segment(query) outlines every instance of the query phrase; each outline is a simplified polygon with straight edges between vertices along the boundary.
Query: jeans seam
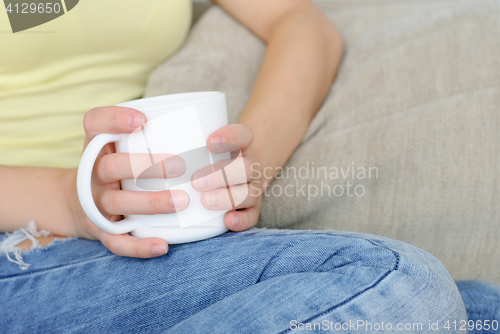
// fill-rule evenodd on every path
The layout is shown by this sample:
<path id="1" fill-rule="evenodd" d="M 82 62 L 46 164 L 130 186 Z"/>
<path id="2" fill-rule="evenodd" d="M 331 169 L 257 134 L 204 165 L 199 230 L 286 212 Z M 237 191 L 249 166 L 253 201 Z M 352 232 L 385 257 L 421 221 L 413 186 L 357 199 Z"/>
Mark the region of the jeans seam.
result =
<path id="1" fill-rule="evenodd" d="M 285 233 L 274 233 L 269 235 L 277 235 L 281 236 L 285 235 L 296 234 L 293 232 L 307 232 L 307 234 L 329 235 L 338 236 L 342 236 L 356 239 L 363 240 L 370 242 L 373 246 L 381 246 L 381 245 L 372 242 L 372 240 L 363 237 L 352 235 L 356 232 L 346 232 L 333 230 L 292 230 L 270 229 L 264 229 L 267 231 L 281 231 Z M 258 231 L 246 230 L 248 231 L 236 232 L 232 232 L 233 235 L 228 236 L 227 233 L 220 235 L 225 237 L 221 238 L 215 237 L 215 238 L 196 241 L 197 242 L 203 242 L 209 240 L 213 240 L 222 241 L 225 239 L 232 239 L 241 237 L 241 235 L 247 232 L 252 232 L 253 235 L 246 235 L 247 238 L 254 237 L 252 238 L 266 236 L 268 235 L 260 235 Z M 376 237 L 381 237 L 376 235 L 372 235 Z M 387 248 L 385 245 L 381 247 Z M 290 231 L 292 233 L 286 233 Z M 344 232 L 340 234 L 339 232 Z"/>
<path id="2" fill-rule="evenodd" d="M 372 245 L 376 247 L 380 247 L 385 249 L 389 251 L 395 255 L 396 259 L 396 263 L 393 269 L 387 272 L 388 273 L 398 270 L 400 257 L 398 253 L 386 246 L 376 243 L 372 240 L 357 236 L 348 234 L 338 234 L 334 232 L 322 231 L 316 231 L 315 229 L 314 233 L 309 233 L 312 234 L 325 235 L 338 236 L 342 236 L 354 239 L 362 240 L 366 241 Z M 259 283 L 264 271 L 269 265 L 272 260 L 281 252 L 287 248 L 282 247 L 272 256 L 266 264 L 258 278 L 256 283 Z M 273 234 L 279 236 L 287 235 L 290 233 L 279 233 L 277 234 Z M 248 236 L 251 237 L 259 237 L 258 235 Z M 237 235 L 233 236 L 237 238 Z M 327 258 L 323 263 L 327 261 Z M 334 255 L 333 253 L 330 257 Z"/>
<path id="3" fill-rule="evenodd" d="M 331 307 L 326 310 L 311 317 L 305 320 L 300 321 L 304 323 L 309 323 L 322 316 L 348 303 L 353 300 L 357 297 L 366 292 L 374 288 L 384 280 L 391 273 L 398 270 L 400 261 L 400 255 L 396 252 L 389 248 L 384 246 L 381 247 L 385 248 L 394 254 L 396 258 L 396 262 L 393 268 L 380 277 L 377 281 L 370 286 L 363 290 Z M 284 333 L 291 331 L 290 327 L 285 330 L 279 333 Z M 370 240 L 366 240 L 371 243 L 375 246 L 382 246 L 376 244 Z"/>

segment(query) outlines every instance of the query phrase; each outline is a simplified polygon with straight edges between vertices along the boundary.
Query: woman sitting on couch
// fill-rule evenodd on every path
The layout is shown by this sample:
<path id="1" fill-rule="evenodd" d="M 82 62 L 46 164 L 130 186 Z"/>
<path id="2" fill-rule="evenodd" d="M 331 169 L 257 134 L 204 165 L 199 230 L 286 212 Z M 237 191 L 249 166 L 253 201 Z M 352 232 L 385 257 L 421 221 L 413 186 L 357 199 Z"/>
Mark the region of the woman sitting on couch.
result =
<path id="1" fill-rule="evenodd" d="M 5 332 L 161 332 L 281 332 L 299 329 L 361 331 L 433 332 L 437 322 L 440 333 L 460 330 L 442 328 L 468 320 L 458 288 L 442 264 L 434 256 L 402 242 L 366 234 L 329 231 L 299 231 L 255 229 L 262 199 L 250 186 L 264 187 L 272 180 L 248 175 L 249 196 L 241 206 L 225 215 L 225 225 L 232 231 L 215 238 L 169 247 L 164 239 L 109 234 L 95 226 L 81 209 L 76 192 L 76 177 L 81 148 L 99 133 L 128 133 L 148 120 L 135 109 L 109 106 L 142 96 L 148 72 L 180 47 L 189 29 L 191 5 L 188 0 L 82 1 L 64 15 L 26 33 L 0 35 L 0 165 L 0 231 L 11 232 L 24 227 L 31 220 L 54 235 L 77 237 L 57 241 L 40 251 L 25 252 L 15 260 L 6 256 L 0 260 L 0 291 L 3 314 L 0 325 Z M 308 0 L 217 0 L 218 4 L 269 45 L 251 96 L 238 123 L 216 130 L 206 144 L 222 142 L 239 146 L 248 164 L 257 162 L 262 168 L 283 166 L 300 142 L 310 122 L 321 106 L 338 69 L 343 51 L 341 36 L 324 15 Z M 172 213 L 189 205 L 187 195 L 181 191 L 131 192 L 120 189 L 119 180 L 132 178 L 126 155 L 116 153 L 112 143 L 102 150 L 93 171 L 93 196 L 102 214 L 116 222 L 122 215 Z M 215 200 L 221 188 L 205 186 L 203 206 L 213 210 L 226 209 L 227 203 Z M 0 236 L 7 254 L 16 248 L 6 246 L 17 234 Z M 7 30 L 6 14 L 0 23 Z"/>

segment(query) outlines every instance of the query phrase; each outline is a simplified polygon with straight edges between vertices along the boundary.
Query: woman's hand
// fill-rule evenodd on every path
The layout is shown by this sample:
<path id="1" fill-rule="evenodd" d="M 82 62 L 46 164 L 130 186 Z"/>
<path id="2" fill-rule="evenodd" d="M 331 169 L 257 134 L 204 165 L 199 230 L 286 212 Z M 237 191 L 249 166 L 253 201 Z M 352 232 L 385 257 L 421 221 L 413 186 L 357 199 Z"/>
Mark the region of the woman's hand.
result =
<path id="1" fill-rule="evenodd" d="M 231 160 L 224 160 L 196 171 L 193 175 L 191 183 L 194 189 L 203 192 L 201 200 L 204 207 L 211 210 L 232 210 L 225 215 L 224 222 L 229 229 L 235 231 L 246 230 L 256 225 L 259 216 L 262 198 L 262 182 L 257 176 L 261 175 L 261 166 L 253 152 L 251 145 L 253 141 L 253 134 L 251 128 L 243 124 L 231 124 L 220 129 L 211 134 L 207 141 L 207 145 L 212 153 L 232 152 Z M 220 171 L 223 167 L 225 174 L 213 171 Z M 244 171 L 240 167 L 244 166 Z"/>
<path id="2" fill-rule="evenodd" d="M 114 221 L 120 220 L 122 215 L 143 214 L 142 215 L 171 213 L 185 209 L 189 203 L 189 196 L 182 190 L 169 191 L 134 191 L 120 190 L 120 180 L 127 179 L 134 179 L 131 158 L 135 167 L 142 164 L 145 168 L 149 166 L 150 157 L 146 154 L 130 155 L 126 153 L 116 153 L 114 142 L 105 146 L 96 160 L 92 175 L 92 188 L 93 198 L 100 212 L 108 219 Z M 106 232 L 97 227 L 84 213 L 78 202 L 77 207 L 76 231 L 79 237 L 99 240 L 112 252 L 117 255 L 133 257 L 146 258 L 163 255 L 168 251 L 168 243 L 160 238 L 146 238 L 142 239 L 133 237 L 128 234 L 115 235 Z M 86 134 L 85 147 L 97 135 L 102 133 L 117 134 L 121 133 L 128 134 L 146 122 L 146 118 L 141 112 L 130 108 L 112 106 L 92 109 L 85 115 L 84 126 Z M 165 171 L 168 178 L 181 176 L 185 170 L 185 163 L 179 156 L 163 155 L 157 160 L 164 159 Z M 142 174 L 142 178 L 164 178 L 162 164 L 155 164 Z"/>

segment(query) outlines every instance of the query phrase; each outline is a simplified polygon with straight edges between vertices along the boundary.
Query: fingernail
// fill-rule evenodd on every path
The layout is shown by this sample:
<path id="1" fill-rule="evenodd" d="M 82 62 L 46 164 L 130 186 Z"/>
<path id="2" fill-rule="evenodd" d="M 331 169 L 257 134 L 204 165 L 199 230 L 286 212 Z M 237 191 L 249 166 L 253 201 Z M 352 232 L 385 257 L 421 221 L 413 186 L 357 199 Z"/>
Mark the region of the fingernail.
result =
<path id="1" fill-rule="evenodd" d="M 201 189 L 205 189 L 209 187 L 210 180 L 209 179 L 209 175 L 196 179 L 195 183 L 196 183 L 197 188 Z"/>
<path id="2" fill-rule="evenodd" d="M 170 197 L 171 205 L 178 210 L 183 208 L 187 205 L 188 197 L 187 199 L 187 194 L 183 192 L 172 192 Z"/>
<path id="3" fill-rule="evenodd" d="M 214 207 L 218 207 L 221 201 L 221 198 L 219 194 L 215 192 L 213 192 L 209 194 L 209 201 L 208 201 L 210 206 L 216 208 Z"/>
<path id="4" fill-rule="evenodd" d="M 222 136 L 215 136 L 211 141 L 211 149 L 214 151 L 220 151 L 223 149 L 224 145 L 224 141 Z"/>
<path id="5" fill-rule="evenodd" d="M 167 253 L 167 248 L 165 246 L 155 245 L 152 247 L 152 251 L 153 255 L 158 256 L 159 256 L 163 255 Z"/>
<path id="6" fill-rule="evenodd" d="M 217 136 L 213 138 L 211 142 L 217 144 L 224 143 L 223 137 L 221 136 Z"/>
<path id="7" fill-rule="evenodd" d="M 134 114 L 130 114 L 128 120 L 129 127 L 134 129 L 140 126 L 144 123 L 144 118 L 140 115 Z"/>
<path id="8" fill-rule="evenodd" d="M 233 219 L 232 223 L 234 227 L 237 227 L 241 225 L 242 221 L 240 217 L 238 216 L 233 215 Z"/>
<path id="9" fill-rule="evenodd" d="M 172 157 L 167 159 L 166 163 L 166 167 L 167 175 L 169 176 L 180 175 L 184 172 L 185 168 L 184 160 L 178 157 Z"/>

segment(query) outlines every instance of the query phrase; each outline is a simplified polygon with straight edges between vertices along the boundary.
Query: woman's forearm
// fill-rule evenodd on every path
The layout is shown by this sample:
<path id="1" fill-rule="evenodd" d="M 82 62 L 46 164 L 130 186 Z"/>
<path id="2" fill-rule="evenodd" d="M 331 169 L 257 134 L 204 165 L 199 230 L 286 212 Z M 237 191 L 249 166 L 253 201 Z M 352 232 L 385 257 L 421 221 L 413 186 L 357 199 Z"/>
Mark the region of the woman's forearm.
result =
<path id="1" fill-rule="evenodd" d="M 240 118 L 239 122 L 249 125 L 253 130 L 255 139 L 253 145 L 255 153 L 264 167 L 278 168 L 284 165 L 301 141 L 310 122 L 322 105 L 337 71 L 343 51 L 341 36 L 319 10 L 312 8 L 299 8 L 289 11 L 278 20 L 268 35 L 268 48 L 251 96 Z M 269 177 L 265 182 L 271 182 Z"/>
<path id="2" fill-rule="evenodd" d="M 75 235 L 75 231 L 71 230 L 73 217 L 71 211 L 67 204 L 69 196 L 74 196 L 68 185 L 74 180 L 72 170 L 48 168 L 14 167 L 0 166 L 0 220 L 0 232 L 10 232 L 21 227 L 25 227 L 30 220 L 34 220 L 37 224 L 39 229 L 46 229 L 57 235 Z"/>

